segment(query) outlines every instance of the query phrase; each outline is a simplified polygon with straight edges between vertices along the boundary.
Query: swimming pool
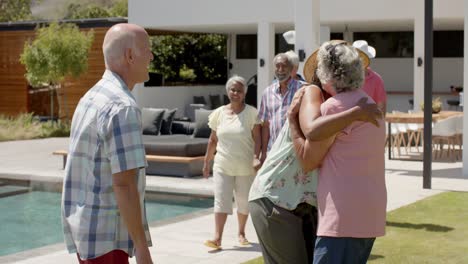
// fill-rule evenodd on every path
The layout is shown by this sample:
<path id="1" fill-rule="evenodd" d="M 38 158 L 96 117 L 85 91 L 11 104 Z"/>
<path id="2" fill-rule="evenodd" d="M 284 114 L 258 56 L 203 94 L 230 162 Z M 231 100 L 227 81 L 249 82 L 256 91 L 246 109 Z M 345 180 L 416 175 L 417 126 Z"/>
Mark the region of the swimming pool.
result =
<path id="1" fill-rule="evenodd" d="M 31 191 L 25 192 L 23 187 L 16 187 L 16 194 L 0 198 L 0 256 L 3 256 L 40 247 L 63 242 L 63 238 L 60 214 L 60 210 L 61 194 L 56 192 L 36 191 Z M 151 223 L 202 210 L 213 206 L 213 200 L 209 198 L 202 198 L 187 196 L 161 195 L 154 194 L 148 195 L 146 206 L 148 221 Z M 10 193 L 15 190 L 15 186 L 1 186 L 0 193 L 5 193 L 5 187 Z"/>

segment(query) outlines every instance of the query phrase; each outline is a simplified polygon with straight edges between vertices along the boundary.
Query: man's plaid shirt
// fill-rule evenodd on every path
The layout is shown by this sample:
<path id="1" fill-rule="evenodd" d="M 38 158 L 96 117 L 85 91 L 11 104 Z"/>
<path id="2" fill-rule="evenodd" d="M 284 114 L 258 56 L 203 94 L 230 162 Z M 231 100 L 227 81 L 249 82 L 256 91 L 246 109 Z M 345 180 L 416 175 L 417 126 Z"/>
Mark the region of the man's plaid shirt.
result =
<path id="1" fill-rule="evenodd" d="M 280 87 L 278 80 L 274 80 L 272 84 L 265 89 L 263 93 L 259 110 L 258 117 L 262 122 L 269 121 L 269 129 L 270 135 L 268 145 L 268 150 L 270 150 L 273 144 L 280 132 L 287 118 L 287 112 L 294 96 L 298 89 L 306 83 L 291 78 L 288 82 L 287 92 L 281 96 Z"/>
<path id="2" fill-rule="evenodd" d="M 138 187 L 142 212 L 142 217 L 148 244 L 152 245 L 149 233 L 144 206 L 145 178 L 145 167 L 147 166 L 144 147 L 142 142 L 141 113 L 132 95 L 126 85 L 116 73 L 106 70 L 101 80 L 82 97 L 73 116 L 71 131 L 70 143 L 65 173 L 62 200 L 62 220 L 66 244 L 70 253 L 78 252 L 82 259 L 89 259 L 98 257 L 116 249 L 121 249 L 133 256 L 134 247 L 122 218 L 121 218 L 113 191 L 112 174 L 132 169 L 139 168 Z"/>

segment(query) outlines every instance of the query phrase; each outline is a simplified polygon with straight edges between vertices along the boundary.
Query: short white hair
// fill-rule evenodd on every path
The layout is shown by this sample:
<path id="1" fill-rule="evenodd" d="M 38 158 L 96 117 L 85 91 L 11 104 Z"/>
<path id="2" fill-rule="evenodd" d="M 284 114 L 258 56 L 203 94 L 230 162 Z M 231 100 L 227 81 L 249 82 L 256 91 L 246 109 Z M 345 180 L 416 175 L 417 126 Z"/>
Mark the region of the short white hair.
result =
<path id="1" fill-rule="evenodd" d="M 294 51 L 290 50 L 285 53 L 288 57 L 288 58 L 291 62 L 291 63 L 294 67 L 298 67 L 299 65 L 299 57 Z"/>
<path id="2" fill-rule="evenodd" d="M 293 67 L 295 65 L 292 62 L 291 58 L 285 53 L 279 53 L 274 57 L 273 61 L 273 65 L 276 65 L 277 61 L 281 58 L 285 58 L 289 66 Z"/>
<path id="3" fill-rule="evenodd" d="M 227 82 L 226 85 L 226 92 L 229 93 L 229 91 L 232 85 L 236 83 L 238 83 L 242 85 L 244 89 L 244 93 L 246 94 L 248 89 L 245 79 L 242 77 L 237 75 L 233 75 L 235 76 L 230 77 Z"/>
<path id="4" fill-rule="evenodd" d="M 119 67 L 122 63 L 125 55 L 125 51 L 129 48 L 132 50 L 139 55 L 140 51 L 137 47 L 137 42 L 136 44 L 137 37 L 135 32 L 128 30 L 124 30 L 117 25 L 109 29 L 109 30 L 104 39 L 103 46 L 103 52 L 106 68 L 109 68 L 111 65 Z"/>
<path id="5" fill-rule="evenodd" d="M 340 42 L 338 43 L 329 41 L 322 44 L 318 51 L 317 58 L 318 62 L 317 75 L 322 83 L 329 83 L 329 81 L 338 93 L 359 89 L 362 85 L 364 80 L 364 71 L 361 59 L 359 53 L 356 49 L 345 42 Z"/>

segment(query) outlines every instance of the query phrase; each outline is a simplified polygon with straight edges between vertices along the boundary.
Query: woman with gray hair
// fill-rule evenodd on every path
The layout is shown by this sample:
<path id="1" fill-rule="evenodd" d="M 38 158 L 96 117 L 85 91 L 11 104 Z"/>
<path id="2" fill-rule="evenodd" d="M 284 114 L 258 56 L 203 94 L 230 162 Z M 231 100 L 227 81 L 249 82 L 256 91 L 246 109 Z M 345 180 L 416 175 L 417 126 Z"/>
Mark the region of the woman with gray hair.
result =
<path id="1" fill-rule="evenodd" d="M 377 126 L 362 122 L 354 122 L 343 129 L 335 135 L 335 139 L 323 161 L 318 178 L 317 195 L 319 219 L 314 255 L 314 263 L 318 264 L 333 263 L 366 263 L 372 249 L 375 238 L 385 234 L 386 211 L 386 192 L 384 162 L 384 153 L 385 139 L 384 120 L 380 118 Z M 364 69 L 359 51 L 344 41 L 331 41 L 323 44 L 320 48 L 317 55 L 318 64 L 317 73 L 324 89 L 333 96 L 321 105 L 321 116 L 326 116 L 340 113 L 356 106 L 362 98 L 367 98 L 369 102 L 374 102 L 361 88 L 364 78 Z"/>
<path id="2" fill-rule="evenodd" d="M 206 179 L 210 173 L 210 163 L 214 158 L 213 171 L 213 177 L 215 188 L 214 193 L 215 231 L 214 238 L 205 242 L 206 246 L 216 249 L 221 249 L 221 242 L 224 227 L 228 214 L 232 214 L 232 199 L 234 194 L 237 207 L 238 229 L 238 240 L 241 245 L 248 245 L 249 243 L 245 236 L 245 227 L 249 212 L 247 200 L 251 184 L 260 165 L 259 157 L 261 150 L 261 139 L 260 122 L 257 116 L 257 109 L 244 103 L 247 87 L 244 78 L 237 76 L 233 76 L 226 82 L 226 90 L 230 103 L 216 109 L 210 114 L 208 124 L 211 130 L 204 162 L 203 174 Z"/>
<path id="3" fill-rule="evenodd" d="M 333 136 L 352 123 L 361 121 L 373 123 L 377 123 L 376 119 L 381 118 L 381 112 L 374 103 L 368 104 L 366 98 L 362 99 L 356 106 L 338 114 L 322 117 L 320 111 L 320 105 L 328 98 L 328 94 L 320 88 L 320 80 L 316 77 L 317 61 L 317 50 L 307 60 L 304 66 L 304 74 L 307 81 L 312 84 L 298 90 L 288 111 L 288 119 L 280 135 L 280 140 L 276 141 L 261 168 L 258 172 L 250 192 L 249 205 L 253 223 L 262 249 L 265 264 L 282 263 L 312 263 L 314 256 L 315 237 L 317 225 L 317 202 L 316 195 L 318 168 L 334 140 Z"/>

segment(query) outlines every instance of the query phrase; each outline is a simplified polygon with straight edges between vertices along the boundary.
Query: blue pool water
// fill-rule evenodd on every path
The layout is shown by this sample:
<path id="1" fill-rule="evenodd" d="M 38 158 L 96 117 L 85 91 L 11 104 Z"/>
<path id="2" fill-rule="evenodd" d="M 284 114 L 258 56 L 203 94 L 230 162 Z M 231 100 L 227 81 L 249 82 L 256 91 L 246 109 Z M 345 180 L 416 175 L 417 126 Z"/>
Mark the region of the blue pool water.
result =
<path id="1" fill-rule="evenodd" d="M 0 198 L 0 256 L 11 254 L 39 247 L 63 242 L 62 228 L 60 217 L 60 206 L 61 194 L 54 192 L 31 191 L 26 193 Z M 213 206 L 213 199 L 203 198 L 166 196 L 160 197 L 147 201 L 146 205 L 148 221 L 151 222 L 162 220 L 208 208 Z"/>

